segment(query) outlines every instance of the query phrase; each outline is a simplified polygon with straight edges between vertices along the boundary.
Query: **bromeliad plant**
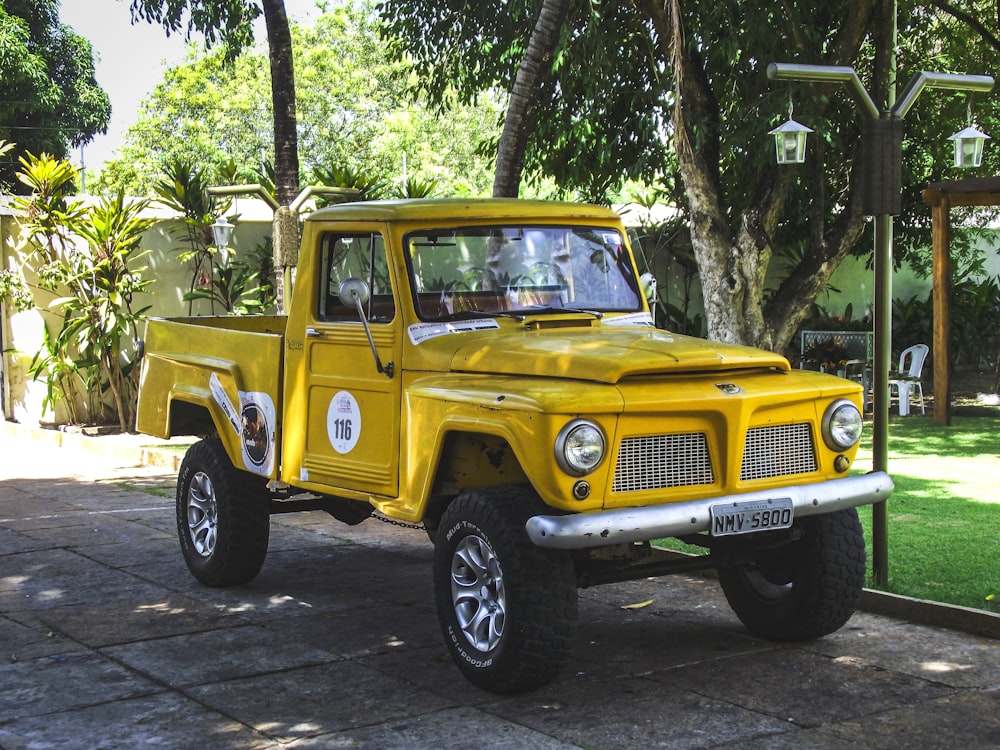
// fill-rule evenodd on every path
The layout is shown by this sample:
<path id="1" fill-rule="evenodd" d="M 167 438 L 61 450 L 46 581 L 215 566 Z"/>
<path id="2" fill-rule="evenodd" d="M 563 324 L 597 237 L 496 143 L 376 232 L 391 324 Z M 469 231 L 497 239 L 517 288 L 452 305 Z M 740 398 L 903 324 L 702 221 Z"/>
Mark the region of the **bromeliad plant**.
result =
<path id="1" fill-rule="evenodd" d="M 109 390 L 121 429 L 128 431 L 134 426 L 137 380 L 131 344 L 138 337 L 138 325 L 148 308 L 134 309 L 133 296 L 148 285 L 136 263 L 143 254 L 140 250 L 141 237 L 153 221 L 140 217 L 148 201 L 126 201 L 122 194 L 86 209 L 81 202 L 67 202 L 66 195 L 77 173 L 70 164 L 46 154 L 36 157 L 30 154 L 21 160 L 22 168 L 17 178 L 31 189 L 31 196 L 14 201 L 21 214 L 26 263 L 35 269 L 42 288 L 58 296 L 49 304 L 63 313 L 63 324 L 57 336 L 48 336 L 46 347 L 36 355 L 32 375 L 49 379 L 48 397 L 63 396 L 72 419 L 84 418 L 76 410 L 76 387 L 86 390 L 87 420 L 99 419 L 104 388 Z"/>
<path id="2" fill-rule="evenodd" d="M 208 287 L 214 291 L 215 249 L 211 227 L 217 216 L 229 209 L 229 200 L 219 202 L 210 194 L 208 189 L 212 183 L 205 171 L 191 163 L 179 160 L 164 165 L 162 178 L 153 185 L 159 203 L 181 215 L 183 226 L 170 232 L 183 245 L 177 257 L 181 263 L 188 265 L 191 272 L 190 288 L 183 298 L 189 302 L 188 315 L 193 314 L 193 299 L 205 298 L 211 301 L 213 315 L 215 311 L 215 298 L 213 294 L 197 295 L 196 291 Z M 235 165 L 220 177 L 222 182 L 231 182 L 235 175 Z"/>

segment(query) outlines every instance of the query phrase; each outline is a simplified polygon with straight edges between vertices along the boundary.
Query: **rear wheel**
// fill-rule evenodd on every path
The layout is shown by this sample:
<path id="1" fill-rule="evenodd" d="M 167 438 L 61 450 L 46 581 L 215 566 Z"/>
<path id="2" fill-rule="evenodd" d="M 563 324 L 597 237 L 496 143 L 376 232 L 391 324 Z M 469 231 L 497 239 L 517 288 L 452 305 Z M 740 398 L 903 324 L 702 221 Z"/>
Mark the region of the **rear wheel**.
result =
<path id="1" fill-rule="evenodd" d="M 262 567 L 266 554 L 269 536 L 269 495 L 264 481 L 254 475 L 236 469 L 230 461 L 219 439 L 196 442 L 186 453 L 179 472 L 176 496 L 176 520 L 181 549 L 188 568 L 200 583 L 214 588 L 243 584 L 253 579 Z"/>
<path id="2" fill-rule="evenodd" d="M 799 641 L 817 638 L 835 631 L 848 621 L 858 606 L 864 585 L 866 563 L 863 534 L 856 510 L 852 508 L 824 515 L 808 517 L 795 522 L 802 536 L 790 543 L 750 553 L 748 561 L 720 568 L 718 572 L 721 586 L 733 610 L 750 631 L 759 636 L 778 641 Z"/>
<path id="3" fill-rule="evenodd" d="M 577 592 L 572 560 L 568 553 L 538 548 L 529 541 L 524 525 L 528 518 L 544 509 L 534 492 L 524 488 L 497 487 L 472 491 L 457 498 L 442 515 L 435 544 L 434 575 L 436 605 L 446 644 L 458 668 L 475 685 L 500 694 L 531 690 L 553 680 L 569 658 L 577 615 Z"/>

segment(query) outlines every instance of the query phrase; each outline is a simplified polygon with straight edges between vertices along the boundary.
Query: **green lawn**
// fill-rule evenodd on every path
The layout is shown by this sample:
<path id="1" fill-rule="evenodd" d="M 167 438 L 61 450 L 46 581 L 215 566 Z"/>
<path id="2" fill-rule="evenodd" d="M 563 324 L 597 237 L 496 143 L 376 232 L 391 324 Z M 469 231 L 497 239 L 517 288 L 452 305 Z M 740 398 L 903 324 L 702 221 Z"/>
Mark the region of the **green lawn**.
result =
<path id="1" fill-rule="evenodd" d="M 935 427 L 930 416 L 890 417 L 888 470 L 897 487 L 888 504 L 888 592 L 1000 612 L 1000 425 L 1000 410 L 984 408 L 954 409 L 951 427 Z M 871 468 L 871 432 L 869 428 L 854 466 L 859 470 Z M 869 548 L 869 564 L 871 552 L 871 508 L 859 509 Z"/>
<path id="2" fill-rule="evenodd" d="M 888 502 L 888 551 L 889 570 L 887 592 L 1000 613 L 1000 426 L 1000 409 L 985 407 L 954 408 L 951 427 L 935 427 L 931 416 L 890 416 L 888 468 L 897 488 Z M 871 425 L 869 421 L 853 471 L 871 471 Z M 858 508 L 868 547 L 869 586 L 875 587 L 871 577 L 871 506 Z M 667 548 L 697 554 L 705 551 L 669 538 L 656 543 Z"/>

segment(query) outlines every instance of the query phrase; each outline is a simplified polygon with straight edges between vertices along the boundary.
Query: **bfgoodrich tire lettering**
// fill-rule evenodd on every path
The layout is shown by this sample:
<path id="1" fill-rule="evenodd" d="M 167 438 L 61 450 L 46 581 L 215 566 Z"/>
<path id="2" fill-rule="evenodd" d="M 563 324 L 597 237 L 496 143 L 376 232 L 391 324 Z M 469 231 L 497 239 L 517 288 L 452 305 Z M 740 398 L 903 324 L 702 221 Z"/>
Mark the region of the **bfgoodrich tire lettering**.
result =
<path id="1" fill-rule="evenodd" d="M 236 469 L 229 459 L 219 439 L 196 442 L 186 453 L 179 472 L 176 496 L 176 522 L 182 554 L 190 571 L 200 583 L 214 588 L 243 584 L 253 579 L 262 567 L 266 554 L 269 537 L 269 496 L 264 481 L 259 477 Z"/>
<path id="2" fill-rule="evenodd" d="M 762 637 L 780 641 L 799 641 L 817 638 L 835 631 L 845 624 L 857 608 L 863 590 L 866 563 L 863 534 L 856 509 L 848 509 L 829 514 L 803 518 L 794 523 L 803 532 L 800 539 L 782 546 L 758 551 L 751 562 L 719 568 L 720 584 L 733 610 L 750 631 Z"/>
<path id="3" fill-rule="evenodd" d="M 442 516 L 435 543 L 434 566 L 435 597 L 442 631 L 448 648 L 458 668 L 474 684 L 491 692 L 510 693 L 533 689 L 552 681 L 569 658 L 577 615 L 577 596 L 572 560 L 568 553 L 538 548 L 530 542 L 524 528 L 525 520 L 544 509 L 534 492 L 525 488 L 498 487 L 473 491 L 456 498 Z"/>

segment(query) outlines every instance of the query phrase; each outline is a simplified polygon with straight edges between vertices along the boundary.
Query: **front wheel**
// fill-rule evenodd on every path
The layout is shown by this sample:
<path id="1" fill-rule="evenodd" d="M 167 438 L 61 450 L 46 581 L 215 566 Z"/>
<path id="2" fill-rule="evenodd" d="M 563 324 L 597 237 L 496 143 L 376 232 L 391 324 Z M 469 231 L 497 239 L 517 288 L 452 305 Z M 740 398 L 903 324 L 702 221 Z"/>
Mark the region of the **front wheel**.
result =
<path id="1" fill-rule="evenodd" d="M 553 680 L 569 658 L 577 615 L 577 592 L 572 560 L 568 553 L 538 548 L 530 542 L 524 527 L 528 518 L 544 509 L 534 492 L 525 488 L 498 487 L 473 491 L 458 497 L 447 509 L 441 519 L 435 543 L 434 581 L 437 609 L 446 644 L 458 668 L 474 685 L 498 693 L 512 693 L 533 689 Z"/>
<path id="2" fill-rule="evenodd" d="M 262 479 L 233 467 L 220 440 L 210 439 L 195 443 L 186 453 L 179 472 L 176 496 L 176 520 L 181 550 L 189 570 L 200 583 L 212 587 L 223 587 L 243 584 L 253 579 L 263 565 L 269 540 L 269 495 Z"/>
<path id="3" fill-rule="evenodd" d="M 720 567 L 718 573 L 721 586 L 734 612 L 752 633 L 772 640 L 783 641 L 811 640 L 836 631 L 848 621 L 858 606 L 864 585 L 866 563 L 863 534 L 856 510 L 852 508 L 828 514 L 804 518 L 794 524 L 801 533 L 801 537 L 784 545 L 758 550 L 736 564 Z"/>

